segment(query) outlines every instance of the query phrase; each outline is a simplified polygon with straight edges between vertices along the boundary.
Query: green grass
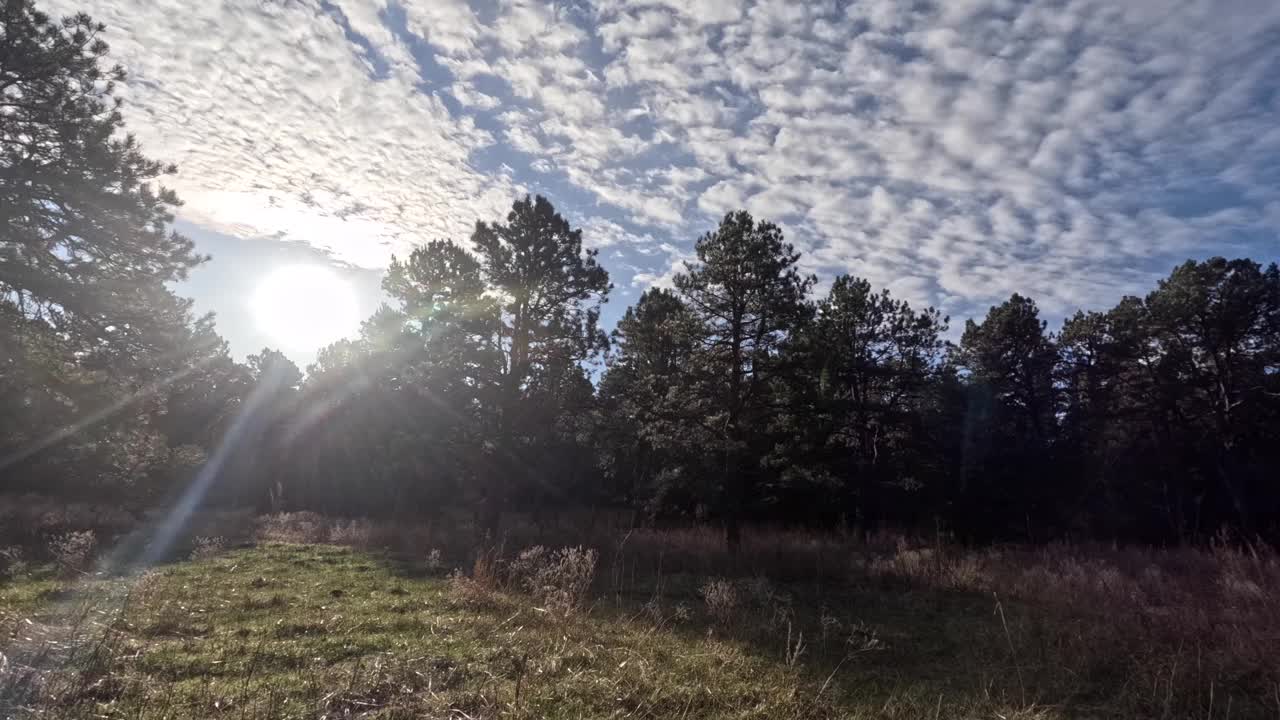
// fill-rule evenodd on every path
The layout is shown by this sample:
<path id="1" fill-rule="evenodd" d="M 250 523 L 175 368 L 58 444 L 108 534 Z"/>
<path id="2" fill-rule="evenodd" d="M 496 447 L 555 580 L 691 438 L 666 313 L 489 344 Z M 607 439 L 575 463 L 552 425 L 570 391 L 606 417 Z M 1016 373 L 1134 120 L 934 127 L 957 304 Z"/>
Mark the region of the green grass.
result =
<path id="1" fill-rule="evenodd" d="M 650 587 L 615 588 L 575 615 L 562 617 L 521 594 L 497 592 L 460 593 L 444 576 L 425 576 L 391 559 L 336 546 L 271 544 L 165 567 L 136 578 L 59 580 L 44 576 L 0 586 L 0 650 L 8 656 L 8 680 L 0 673 L 0 716 L 178 718 L 454 717 L 459 718 L 771 718 L 878 717 L 894 718 L 1131 716 L 1147 714 L 1140 692 L 1124 695 L 1123 681 L 1092 661 L 1071 667 L 1071 623 L 1005 604 L 1006 624 L 990 598 L 873 584 L 828 587 L 803 585 L 743 591 L 727 622 L 713 623 L 697 594 L 698 577 L 667 577 L 659 594 Z"/>

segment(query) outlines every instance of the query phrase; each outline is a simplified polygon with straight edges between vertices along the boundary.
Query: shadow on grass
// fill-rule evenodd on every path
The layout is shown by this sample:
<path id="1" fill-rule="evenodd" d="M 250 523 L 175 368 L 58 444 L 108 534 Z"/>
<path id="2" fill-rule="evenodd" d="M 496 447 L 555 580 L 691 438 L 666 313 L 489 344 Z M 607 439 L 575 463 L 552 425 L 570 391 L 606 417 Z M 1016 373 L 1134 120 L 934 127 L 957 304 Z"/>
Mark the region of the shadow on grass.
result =
<path id="1" fill-rule="evenodd" d="M 852 712 L 898 707 L 896 713 L 932 717 L 952 707 L 944 716 L 980 709 L 1029 710 L 1048 704 L 1067 714 L 1091 707 L 1090 696 L 1107 697 L 1107 688 L 1086 687 L 1056 667 L 1044 644 L 1034 653 L 1027 638 L 1046 632 L 1038 626 L 1048 622 L 1026 608 L 1002 606 L 1007 620 L 1002 624 L 993 597 L 970 592 L 921 588 L 888 578 L 859 578 L 836 582 L 774 582 L 758 577 L 729 581 L 736 595 L 732 608 L 721 618 L 712 617 L 701 591 L 708 577 L 685 572 L 647 577 L 637 572 L 622 573 L 618 567 L 600 567 L 594 598 L 579 621 L 593 623 L 602 629 L 628 627 L 636 632 L 668 635 L 686 647 L 734 648 L 795 678 L 799 691 Z M 383 558 L 392 572 L 407 579 L 441 576 L 441 568 L 410 556 L 387 554 Z M 505 606 L 477 609 L 498 618 L 512 609 Z M 1004 631 L 1010 621 L 1015 627 L 1019 644 L 1012 646 L 1015 630 Z"/>
<path id="2" fill-rule="evenodd" d="M 616 621 L 647 624 L 657 632 L 673 633 L 692 643 L 709 638 L 736 645 L 766 662 L 787 668 L 818 694 L 845 707 L 861 709 L 901 706 L 900 711 L 935 716 L 939 704 L 1023 708 L 1049 701 L 1068 709 L 1075 691 L 1032 671 L 1031 658 L 1014 659 L 1005 643 L 992 598 L 973 593 L 921 589 L 880 579 L 841 583 L 785 583 L 764 585 L 759 579 L 737 585 L 737 605 L 726 619 L 712 618 L 698 589 L 705 580 L 683 575 L 601 598 L 592 613 Z M 751 586 L 756 585 L 757 597 L 751 597 Z M 1021 662 L 1022 678 L 1014 669 Z"/>

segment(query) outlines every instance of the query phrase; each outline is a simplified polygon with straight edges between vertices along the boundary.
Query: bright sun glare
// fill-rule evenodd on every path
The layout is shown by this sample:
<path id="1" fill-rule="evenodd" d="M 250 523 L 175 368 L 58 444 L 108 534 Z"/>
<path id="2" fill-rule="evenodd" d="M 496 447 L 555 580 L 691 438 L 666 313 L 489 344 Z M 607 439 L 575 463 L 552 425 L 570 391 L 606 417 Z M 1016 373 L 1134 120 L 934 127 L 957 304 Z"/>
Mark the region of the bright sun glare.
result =
<path id="1" fill-rule="evenodd" d="M 329 269 L 316 265 L 292 265 L 274 270 L 260 281 L 252 300 L 253 313 L 260 329 L 286 348 L 296 350 L 314 350 L 329 344 L 351 333 L 359 323 L 355 296 L 349 284 Z"/>

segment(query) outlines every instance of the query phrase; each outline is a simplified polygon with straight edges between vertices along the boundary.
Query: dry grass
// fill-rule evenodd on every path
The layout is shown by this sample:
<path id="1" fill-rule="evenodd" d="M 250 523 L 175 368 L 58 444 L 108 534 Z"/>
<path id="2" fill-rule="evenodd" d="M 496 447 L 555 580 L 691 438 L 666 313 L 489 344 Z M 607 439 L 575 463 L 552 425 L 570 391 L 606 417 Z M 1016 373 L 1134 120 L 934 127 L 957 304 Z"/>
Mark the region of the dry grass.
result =
<path id="1" fill-rule="evenodd" d="M 467 568 L 440 582 L 441 596 L 453 613 L 492 614 L 534 612 L 567 628 L 587 622 L 624 622 L 656 636 L 696 637 L 715 643 L 716 653 L 748 652 L 798 676 L 811 677 L 823 700 L 876 717 L 991 717 L 986 708 L 1024 717 L 1280 717 L 1280 557 L 1267 546 L 1222 540 L 1201 548 L 1118 548 L 1072 545 L 970 549 L 887 534 L 871 538 L 759 529 L 746 535 L 742 554 L 730 557 L 716 528 L 654 530 L 582 523 L 572 532 L 513 520 L 497 545 L 485 545 L 463 524 L 333 520 L 307 512 L 251 519 L 246 513 L 202 515 L 185 540 L 186 552 L 206 562 L 245 542 L 334 543 L 392 559 L 405 577 L 443 578 L 449 568 Z M 21 608 L 69 601 L 60 580 L 37 569 L 55 554 L 47 543 L 72 531 L 62 524 L 77 515 L 39 506 L 40 515 L 58 518 L 35 536 L 44 546 L 13 543 L 0 552 L 0 582 L 35 590 L 7 609 L 0 603 L 0 631 L 12 632 Z M 153 601 L 144 636 L 197 642 L 214 629 L 176 604 Z M 293 613 L 296 602 L 280 592 L 274 576 L 253 577 L 254 596 L 235 605 L 242 613 Z M 96 528 L 102 546 L 131 534 L 125 527 L 106 532 Z M 300 620 L 286 630 L 303 635 L 317 629 Z M 475 718 L 495 709 L 477 700 Z"/>
<path id="2" fill-rule="evenodd" d="M 902 548 L 892 556 L 869 560 L 864 566 L 870 575 L 904 579 L 915 585 L 994 594 L 1017 599 L 1074 627 L 1074 634 L 1055 638 L 1064 672 L 1123 674 L 1134 691 L 1148 693 L 1148 707 L 1162 715 L 1185 713 L 1209 717 L 1216 703 L 1223 713 L 1223 697 L 1252 699 L 1247 707 L 1236 706 L 1236 713 L 1280 717 L 1280 555 L 1265 545 L 1218 542 L 1207 548 L 1117 549 L 1055 545 L 1039 548 L 1010 548 L 975 551 Z"/>
<path id="3" fill-rule="evenodd" d="M 121 570 L 145 555 L 165 514 L 160 511 L 135 512 L 110 504 L 70 503 L 38 495 L 0 496 L 0 550 L 20 549 L 27 564 L 58 563 L 74 572 Z M 250 511 L 204 510 L 186 517 L 181 535 L 167 544 L 161 557 L 169 559 L 185 558 L 195 549 L 200 538 L 220 538 L 225 545 L 232 546 L 252 541 L 255 529 L 254 516 Z"/>
<path id="4" fill-rule="evenodd" d="M 580 609 L 587 600 L 594 580 L 598 555 L 596 551 L 579 547 L 568 547 L 557 550 L 549 550 L 539 545 L 520 552 L 507 568 L 509 579 L 542 603 L 551 612 L 561 616 L 568 616 Z"/>
<path id="5" fill-rule="evenodd" d="M 718 624 L 727 625 L 738 617 L 739 603 L 738 594 L 733 583 L 723 579 L 711 579 L 703 584 L 699 592 L 706 605 L 709 614 Z"/>
<path id="6" fill-rule="evenodd" d="M 492 590 L 494 602 L 485 608 L 454 604 L 447 582 L 410 576 L 399 563 L 337 546 L 271 545 L 169 567 L 139 579 L 95 579 L 79 584 L 72 604 L 86 611 L 44 604 L 36 586 L 14 586 L 0 592 L 0 606 L 29 620 L 4 649 L 12 661 L 0 675 L 0 717 L 89 717 L 170 718 L 229 716 L 239 718 L 570 718 L 624 716 L 656 718 L 839 718 L 835 705 L 819 698 L 812 679 L 760 656 L 743 644 L 693 633 L 656 633 L 648 625 L 605 613 L 581 612 L 570 620 L 545 613 L 535 598 Z"/>
<path id="7" fill-rule="evenodd" d="M 516 521 L 510 524 L 504 539 L 505 547 L 577 543 L 600 549 L 601 576 L 609 585 L 596 589 L 614 598 L 615 605 L 656 606 L 676 604 L 653 596 L 665 578 L 693 578 L 694 591 L 682 601 L 704 603 L 720 624 L 731 624 L 740 604 L 762 609 L 768 627 L 784 627 L 788 604 L 763 597 L 759 577 L 791 585 L 835 588 L 848 583 L 876 583 L 886 591 L 926 589 L 984 597 L 994 612 L 996 596 L 1027 607 L 1041 616 L 1029 625 L 1013 627 L 1015 644 L 1037 645 L 1035 654 L 1083 677 L 1122 672 L 1134 686 L 1145 685 L 1160 707 L 1209 708 L 1210 696 L 1232 691 L 1262 699 L 1280 715 L 1280 602 L 1280 557 L 1268 546 L 1219 540 L 1208 547 L 1150 548 L 1055 544 L 1042 547 L 963 548 L 886 533 L 868 538 L 783 530 L 759 530 L 746 534 L 740 555 L 728 555 L 718 528 L 626 529 L 596 522 L 588 532 L 550 531 Z M 263 519 L 259 532 L 266 538 L 310 542 L 332 541 L 421 555 L 425 548 L 443 547 L 452 561 L 476 557 L 483 585 L 501 587 L 500 558 L 477 556 L 473 537 L 435 525 L 332 521 L 305 512 Z M 740 578 L 720 581 L 709 599 L 704 591 L 713 577 Z"/>

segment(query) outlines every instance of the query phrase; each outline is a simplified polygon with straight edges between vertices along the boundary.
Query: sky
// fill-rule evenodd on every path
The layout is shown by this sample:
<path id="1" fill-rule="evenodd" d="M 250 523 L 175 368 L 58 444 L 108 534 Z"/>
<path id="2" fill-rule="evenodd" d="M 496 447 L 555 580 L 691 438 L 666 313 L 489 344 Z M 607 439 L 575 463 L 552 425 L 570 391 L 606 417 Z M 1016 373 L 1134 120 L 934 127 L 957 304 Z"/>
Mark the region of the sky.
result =
<path id="1" fill-rule="evenodd" d="M 917 305 L 934 305 L 953 317 L 953 329 L 1017 291 L 1034 297 L 1050 320 L 1148 291 L 1181 260 L 1219 255 L 1274 261 L 1280 254 L 1280 6 L 1275 0 L 853 0 L 669 0 L 532 2 L 528 0 L 53 0 L 40 6 L 57 14 L 85 10 L 107 25 L 112 58 L 127 69 L 125 120 L 149 154 L 181 168 L 167 183 L 184 199 L 178 226 L 215 258 L 178 289 L 218 315 L 219 328 L 239 356 L 273 343 L 253 323 L 252 287 L 276 262 L 330 263 L 356 286 L 363 311 L 377 307 L 379 274 L 393 256 L 434 238 L 466 242 L 476 219 L 498 220 L 523 193 L 544 193 L 584 234 L 615 282 L 604 320 L 613 321 L 646 287 L 666 284 L 725 211 L 742 208 L 781 225 L 823 287 L 841 273 L 860 275 Z M 304 366 L 314 353 L 295 349 Z"/>

